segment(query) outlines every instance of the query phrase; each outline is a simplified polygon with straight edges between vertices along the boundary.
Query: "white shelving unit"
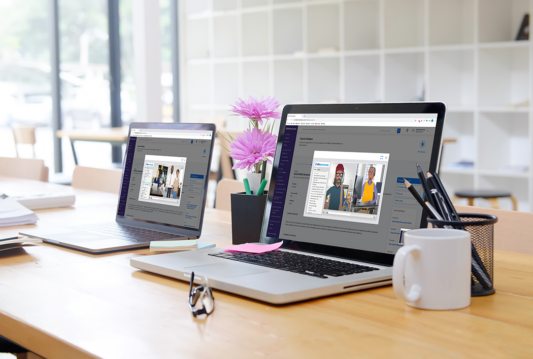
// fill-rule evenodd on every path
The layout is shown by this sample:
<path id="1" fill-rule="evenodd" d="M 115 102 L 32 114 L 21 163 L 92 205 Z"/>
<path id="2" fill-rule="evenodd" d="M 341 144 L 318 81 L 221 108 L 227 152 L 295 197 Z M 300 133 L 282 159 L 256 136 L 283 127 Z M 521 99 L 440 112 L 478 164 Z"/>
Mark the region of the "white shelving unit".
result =
<path id="1" fill-rule="evenodd" d="M 514 41 L 524 14 L 533 12 L 533 0 L 188 0 L 180 3 L 181 117 L 189 122 L 200 121 L 210 117 L 227 117 L 229 105 L 239 97 L 275 96 L 282 103 L 382 102 L 427 100 L 446 102 L 448 108 L 444 137 L 457 139 L 456 143 L 447 144 L 443 153 L 441 177 L 451 192 L 461 188 L 487 188 L 510 189 L 519 202 L 519 210 L 533 211 L 533 173 L 532 169 L 533 135 L 533 48 L 532 41 Z M 452 168 L 452 164 L 464 160 L 475 162 L 474 168 Z M 231 118 L 227 127 L 238 126 L 245 123 Z M 510 209 L 511 205 L 502 200 L 502 208 Z M 510 170 L 514 167 L 528 169 L 522 172 Z"/>

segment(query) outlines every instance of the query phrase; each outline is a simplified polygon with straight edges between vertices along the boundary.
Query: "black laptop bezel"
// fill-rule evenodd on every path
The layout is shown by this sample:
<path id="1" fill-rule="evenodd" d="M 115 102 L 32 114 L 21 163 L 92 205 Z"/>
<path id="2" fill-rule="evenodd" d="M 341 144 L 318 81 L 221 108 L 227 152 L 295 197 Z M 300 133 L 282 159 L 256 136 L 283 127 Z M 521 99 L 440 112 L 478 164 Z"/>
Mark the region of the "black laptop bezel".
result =
<path id="1" fill-rule="evenodd" d="M 446 106 L 440 102 L 416 102 L 412 103 L 377 103 L 355 104 L 322 104 L 300 105 L 286 105 L 283 110 L 274 160 L 272 168 L 272 172 L 265 209 L 260 239 L 261 243 L 272 243 L 279 242 L 280 238 L 269 237 L 266 235 L 270 216 L 282 146 L 285 132 L 285 128 L 288 114 L 418 114 L 437 114 L 437 119 L 429 169 L 432 173 L 437 171 L 440 154 Z M 325 255 L 388 266 L 393 265 L 394 254 L 375 252 L 289 240 L 284 240 L 283 248 Z M 427 228 L 427 218 L 422 214 L 420 228 Z M 417 170 L 413 167 L 413 177 Z"/>
<path id="2" fill-rule="evenodd" d="M 208 181 L 215 139 L 216 131 L 216 127 L 214 124 L 200 123 L 158 123 L 136 122 L 130 124 L 126 149 L 123 162 L 123 171 L 120 188 L 119 197 L 119 201 L 117 204 L 116 221 L 119 223 L 157 230 L 163 230 L 161 226 L 164 226 L 164 231 L 167 232 L 183 235 L 189 238 L 199 238 L 202 232 L 204 215 L 206 204 Z M 123 186 L 122 185 L 128 152 L 130 150 L 135 151 L 135 148 L 129 148 L 130 137 L 132 129 L 149 129 L 187 130 L 208 131 L 212 131 L 208 163 L 206 167 L 204 186 L 204 191 L 200 213 L 198 230 L 188 227 L 157 222 L 139 219 L 128 218 L 124 216 L 119 216 L 118 213 Z"/>

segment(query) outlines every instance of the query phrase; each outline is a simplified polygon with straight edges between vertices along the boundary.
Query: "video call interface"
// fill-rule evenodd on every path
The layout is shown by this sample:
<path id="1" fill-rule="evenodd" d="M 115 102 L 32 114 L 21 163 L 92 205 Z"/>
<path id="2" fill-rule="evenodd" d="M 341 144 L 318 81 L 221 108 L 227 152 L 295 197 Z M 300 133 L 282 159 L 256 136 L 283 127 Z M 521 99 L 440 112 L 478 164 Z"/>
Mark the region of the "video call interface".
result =
<path id="1" fill-rule="evenodd" d="M 269 237 L 393 254 L 402 246 L 401 235 L 402 230 L 417 228 L 421 222 L 422 209 L 405 187 L 403 179 L 407 179 L 422 196 L 422 191 L 416 168 L 417 163 L 427 170 L 430 162 L 437 118 L 437 114 L 288 114 L 267 231 Z"/>
<path id="2" fill-rule="evenodd" d="M 132 129 L 129 140 L 118 212 L 117 215 L 142 221 L 147 221 L 197 229 L 199 225 L 204 195 L 204 189 L 209 167 L 209 158 L 213 131 L 193 130 L 178 130 Z"/>

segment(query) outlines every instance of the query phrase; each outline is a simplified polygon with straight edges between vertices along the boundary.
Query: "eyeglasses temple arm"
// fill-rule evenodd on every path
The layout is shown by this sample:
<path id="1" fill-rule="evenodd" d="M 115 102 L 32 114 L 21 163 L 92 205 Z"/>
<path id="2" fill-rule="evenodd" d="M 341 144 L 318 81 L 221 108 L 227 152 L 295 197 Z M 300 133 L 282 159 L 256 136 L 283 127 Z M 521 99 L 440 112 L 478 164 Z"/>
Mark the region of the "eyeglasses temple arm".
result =
<path id="1" fill-rule="evenodd" d="M 194 272 L 191 272 L 190 288 L 189 293 L 189 298 L 192 294 L 192 292 L 194 280 Z"/>

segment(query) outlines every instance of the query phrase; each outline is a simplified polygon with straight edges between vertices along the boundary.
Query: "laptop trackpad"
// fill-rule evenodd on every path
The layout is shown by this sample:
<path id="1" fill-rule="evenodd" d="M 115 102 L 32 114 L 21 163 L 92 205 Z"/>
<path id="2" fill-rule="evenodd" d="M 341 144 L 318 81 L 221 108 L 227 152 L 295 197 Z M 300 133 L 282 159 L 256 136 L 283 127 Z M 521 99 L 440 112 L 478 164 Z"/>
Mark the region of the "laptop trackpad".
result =
<path id="1" fill-rule="evenodd" d="M 221 263 L 211 264 L 189 267 L 184 268 L 185 271 L 190 272 L 195 272 L 195 274 L 200 275 L 206 276 L 207 278 L 220 277 L 224 278 L 241 276 L 266 272 L 269 271 L 258 266 L 257 267 L 248 265 L 245 265 L 231 261 L 232 262 L 226 263 Z"/>
<path id="2" fill-rule="evenodd" d="M 46 238 L 60 242 L 76 244 L 77 243 L 81 243 L 85 242 L 96 241 L 104 239 L 116 239 L 115 237 L 111 237 L 106 235 L 91 233 L 92 232 L 72 231 L 74 232 L 61 233 L 47 236 Z"/>

